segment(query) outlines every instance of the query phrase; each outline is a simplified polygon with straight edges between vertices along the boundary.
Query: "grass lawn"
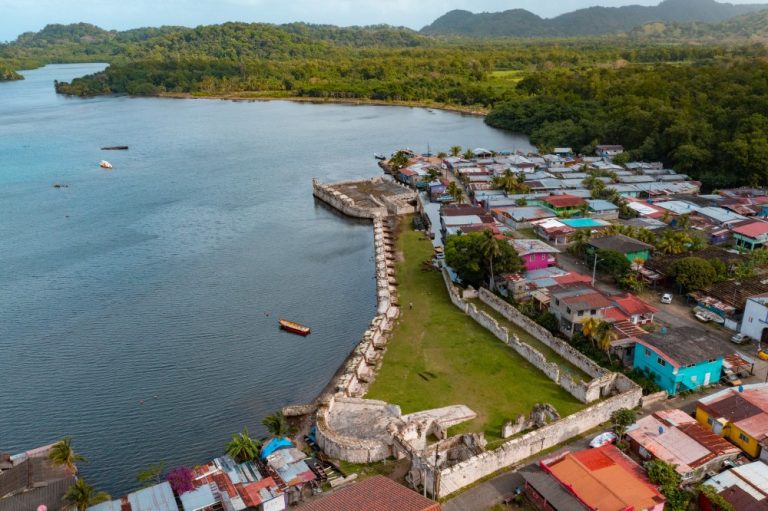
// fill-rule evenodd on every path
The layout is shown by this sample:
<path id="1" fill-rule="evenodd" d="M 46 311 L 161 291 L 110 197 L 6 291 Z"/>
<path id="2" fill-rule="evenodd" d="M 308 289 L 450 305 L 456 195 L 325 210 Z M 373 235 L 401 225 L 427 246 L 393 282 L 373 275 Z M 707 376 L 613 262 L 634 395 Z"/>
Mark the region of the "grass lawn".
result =
<path id="1" fill-rule="evenodd" d="M 397 268 L 402 314 L 388 346 L 383 365 L 366 397 L 400 405 L 404 414 L 454 404 L 466 404 L 478 414 L 478 419 L 458 426 L 451 433 L 484 432 L 489 443 L 498 443 L 503 422 L 529 412 L 535 403 L 551 403 L 563 417 L 584 408 L 582 404 L 453 305 L 450 300 L 439 272 L 422 270 L 422 263 L 432 257 L 432 245 L 423 235 L 412 230 L 409 219 L 403 219 L 397 245 L 405 258 Z M 413 310 L 407 307 L 413 302 Z"/>

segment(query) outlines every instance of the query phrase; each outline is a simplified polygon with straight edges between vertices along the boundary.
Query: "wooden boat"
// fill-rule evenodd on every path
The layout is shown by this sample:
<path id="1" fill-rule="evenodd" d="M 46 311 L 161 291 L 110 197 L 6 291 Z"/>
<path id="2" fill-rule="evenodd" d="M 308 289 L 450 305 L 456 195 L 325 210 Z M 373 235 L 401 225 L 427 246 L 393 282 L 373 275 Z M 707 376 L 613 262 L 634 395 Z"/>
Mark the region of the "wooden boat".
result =
<path id="1" fill-rule="evenodd" d="M 376 153 L 374 153 L 374 158 L 377 160 L 383 161 L 386 160 L 386 157 L 383 155 Z"/>
<path id="2" fill-rule="evenodd" d="M 107 169 L 111 169 L 113 168 L 112 164 L 105 160 L 102 160 L 99 165 L 102 168 Z"/>
<path id="3" fill-rule="evenodd" d="M 304 336 L 308 335 L 310 332 L 310 328 L 294 322 L 280 318 L 279 322 L 280 328 L 289 332 L 292 333 Z"/>
<path id="4" fill-rule="evenodd" d="M 129 146 L 109 146 L 105 147 L 102 147 L 101 150 L 128 150 L 129 148 Z"/>

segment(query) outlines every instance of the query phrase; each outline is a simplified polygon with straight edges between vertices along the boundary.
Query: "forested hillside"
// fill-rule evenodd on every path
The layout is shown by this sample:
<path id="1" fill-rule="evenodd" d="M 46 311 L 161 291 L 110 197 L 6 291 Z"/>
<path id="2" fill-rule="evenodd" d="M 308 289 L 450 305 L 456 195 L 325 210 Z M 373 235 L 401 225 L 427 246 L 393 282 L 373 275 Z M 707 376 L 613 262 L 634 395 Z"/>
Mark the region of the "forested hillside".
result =
<path id="1" fill-rule="evenodd" d="M 517 89 L 524 95 L 496 108 L 485 119 L 489 125 L 529 134 L 533 143 L 543 147 L 569 145 L 588 152 L 598 143 L 619 143 L 629 149 L 632 158 L 665 161 L 679 171 L 703 180 L 709 186 L 740 184 L 768 184 L 768 62 L 764 56 L 759 59 L 739 59 L 702 65 L 665 65 L 616 69 L 597 68 L 574 71 L 555 70 L 535 73 L 520 82 Z"/>
<path id="2" fill-rule="evenodd" d="M 523 9 L 517 9 L 493 13 L 473 13 L 462 10 L 453 10 L 422 29 L 422 33 L 433 35 L 458 35 L 474 37 L 559 37 L 590 36 L 623 33 L 650 22 L 717 22 L 767 8 L 765 4 L 752 4 L 736 5 L 708 0 L 665 0 L 656 6 L 630 5 L 616 8 L 599 6 L 576 10 L 550 19 L 545 19 Z"/>
<path id="3" fill-rule="evenodd" d="M 763 10 L 716 23 L 668 23 L 658 22 L 645 24 L 635 28 L 629 34 L 633 39 L 647 42 L 654 41 L 659 43 L 692 40 L 708 43 L 731 41 L 765 41 L 768 37 L 768 10 Z"/>

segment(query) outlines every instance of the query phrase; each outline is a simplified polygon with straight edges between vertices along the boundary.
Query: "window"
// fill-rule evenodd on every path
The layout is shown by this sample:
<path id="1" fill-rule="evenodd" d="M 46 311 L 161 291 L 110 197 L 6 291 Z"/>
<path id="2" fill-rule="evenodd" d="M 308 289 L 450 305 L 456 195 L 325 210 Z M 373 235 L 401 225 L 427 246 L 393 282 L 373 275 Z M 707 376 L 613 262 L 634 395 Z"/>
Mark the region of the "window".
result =
<path id="1" fill-rule="evenodd" d="M 651 350 L 647 348 L 645 348 L 645 355 L 646 357 L 650 357 L 651 355 Z"/>
<path id="2" fill-rule="evenodd" d="M 595 315 L 596 313 L 596 309 L 591 309 L 590 312 L 591 315 Z"/>
<path id="3" fill-rule="evenodd" d="M 559 299 L 555 298 L 555 305 L 558 306 L 560 305 Z"/>
<path id="4" fill-rule="evenodd" d="M 660 357 L 657 357 L 657 363 L 662 366 L 666 366 L 666 361 Z"/>
<path id="5" fill-rule="evenodd" d="M 571 314 L 572 312 L 571 308 L 569 307 L 568 306 L 566 310 L 568 314 Z"/>
<path id="6" fill-rule="evenodd" d="M 716 422 L 714 418 L 712 417 L 707 417 L 707 421 L 708 425 L 713 426 L 714 426 L 715 422 Z"/>
<path id="7" fill-rule="evenodd" d="M 739 440 L 745 443 L 749 443 L 750 441 L 749 437 L 747 437 L 744 433 L 740 433 L 739 436 Z"/>
<path id="8" fill-rule="evenodd" d="M 577 315 L 581 317 L 582 316 L 584 315 L 584 311 L 578 311 Z"/>

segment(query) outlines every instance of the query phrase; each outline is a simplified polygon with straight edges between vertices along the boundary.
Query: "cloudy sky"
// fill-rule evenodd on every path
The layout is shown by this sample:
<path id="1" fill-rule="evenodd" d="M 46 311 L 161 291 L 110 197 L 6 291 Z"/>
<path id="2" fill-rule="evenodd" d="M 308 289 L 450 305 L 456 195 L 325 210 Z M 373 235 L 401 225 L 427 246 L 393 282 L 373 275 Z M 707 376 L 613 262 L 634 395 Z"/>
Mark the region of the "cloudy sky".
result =
<path id="1" fill-rule="evenodd" d="M 38 30 L 48 23 L 69 23 L 81 21 L 93 23 L 107 29 L 124 29 L 144 26 L 175 25 L 193 26 L 231 21 L 254 21 L 280 23 L 298 21 L 344 25 L 358 25 L 384 23 L 419 29 L 449 10 L 459 8 L 476 12 L 523 8 L 545 17 L 551 17 L 575 9 L 592 5 L 618 6 L 631 4 L 656 5 L 660 0 L 379 0 L 0 0 L 0 41 L 12 40 L 21 32 Z M 729 0 L 733 3 L 762 3 L 767 0 Z"/>

